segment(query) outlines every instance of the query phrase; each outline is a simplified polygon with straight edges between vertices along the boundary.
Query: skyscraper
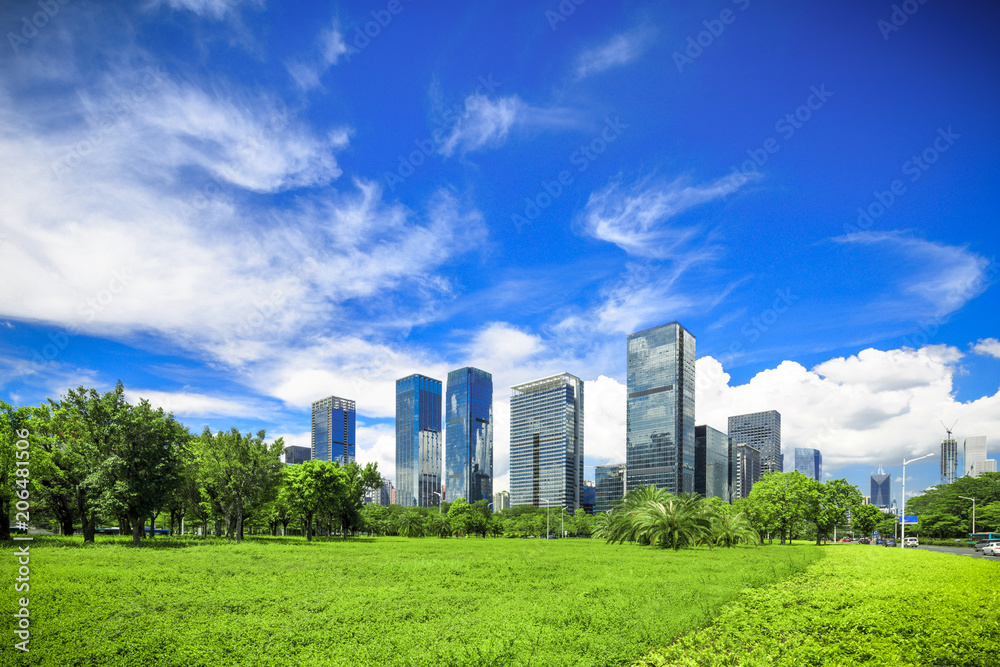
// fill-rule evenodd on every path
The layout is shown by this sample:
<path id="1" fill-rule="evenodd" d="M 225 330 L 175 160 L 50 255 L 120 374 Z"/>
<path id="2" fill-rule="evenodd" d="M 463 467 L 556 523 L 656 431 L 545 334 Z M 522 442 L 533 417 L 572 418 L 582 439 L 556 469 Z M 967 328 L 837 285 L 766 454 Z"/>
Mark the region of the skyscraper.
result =
<path id="1" fill-rule="evenodd" d="M 514 506 L 523 504 L 561 506 L 571 512 L 580 507 L 584 467 L 584 382 L 567 372 L 513 387 L 510 402 L 510 472 L 511 502 Z"/>
<path id="2" fill-rule="evenodd" d="M 762 472 L 783 472 L 783 465 L 781 443 L 781 416 L 776 410 L 761 412 L 728 417 L 728 433 L 736 445 L 745 444 L 749 445 L 760 451 Z"/>
<path id="3" fill-rule="evenodd" d="M 966 438 L 963 445 L 964 472 L 964 476 L 978 477 L 980 473 L 986 472 L 987 460 L 987 440 L 986 436 L 975 436 Z"/>
<path id="4" fill-rule="evenodd" d="M 498 491 L 493 494 L 493 505 L 492 512 L 499 512 L 510 507 L 510 495 L 508 491 Z"/>
<path id="5" fill-rule="evenodd" d="M 627 490 L 651 484 L 675 494 L 694 492 L 695 445 L 695 337 L 676 321 L 664 325 L 630 334 L 627 339 L 627 420 L 626 443 Z"/>
<path id="6" fill-rule="evenodd" d="M 625 490 L 626 466 L 622 464 L 595 466 L 595 512 L 606 512 L 613 508 L 617 502 L 621 501 L 624 496 Z"/>
<path id="7" fill-rule="evenodd" d="M 871 474 L 871 504 L 881 509 L 890 507 L 891 501 L 891 485 L 890 487 L 891 476 L 883 471 L 880 465 L 878 474 Z"/>
<path id="8" fill-rule="evenodd" d="M 748 445 L 740 444 L 735 446 L 736 455 L 734 463 L 735 473 L 733 499 L 747 498 L 754 484 L 760 479 L 762 472 L 762 459 L 760 450 Z"/>
<path id="9" fill-rule="evenodd" d="M 795 448 L 795 470 L 801 472 L 808 477 L 814 480 L 822 482 L 822 456 L 819 450 L 810 448 Z"/>
<path id="10" fill-rule="evenodd" d="M 492 377 L 490 373 L 471 367 L 464 367 L 448 373 L 446 395 L 446 442 L 445 459 L 447 500 L 450 502 L 464 497 L 470 504 L 482 500 L 492 501 L 493 461 Z"/>
<path id="11" fill-rule="evenodd" d="M 421 375 L 414 374 L 396 381 L 396 494 L 395 503 L 405 506 L 429 507 L 438 505 L 441 500 L 442 431 L 441 381 Z"/>
<path id="12" fill-rule="evenodd" d="M 706 425 L 697 425 L 695 429 L 695 492 L 705 497 L 716 497 L 727 501 L 731 500 L 732 472 L 733 466 L 731 440 L 725 433 Z"/>
<path id="13" fill-rule="evenodd" d="M 957 473 L 958 465 L 958 449 L 957 442 L 953 437 L 949 437 L 942 440 L 941 447 L 941 484 L 949 484 L 954 482 Z"/>
<path id="14" fill-rule="evenodd" d="M 312 403 L 311 454 L 312 459 L 338 462 L 342 467 L 355 460 L 355 401 L 331 396 Z"/>

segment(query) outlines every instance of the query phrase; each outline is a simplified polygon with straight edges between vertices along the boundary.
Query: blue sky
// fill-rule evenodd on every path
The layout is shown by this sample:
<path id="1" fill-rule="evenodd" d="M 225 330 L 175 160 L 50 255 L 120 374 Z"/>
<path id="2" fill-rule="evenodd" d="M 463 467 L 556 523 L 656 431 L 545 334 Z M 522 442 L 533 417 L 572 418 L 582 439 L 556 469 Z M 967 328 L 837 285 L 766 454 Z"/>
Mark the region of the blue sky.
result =
<path id="1" fill-rule="evenodd" d="M 239 426 L 306 444 L 310 401 L 333 394 L 357 400 L 359 456 L 393 475 L 394 380 L 415 371 L 443 379 L 450 369 L 473 364 L 495 375 L 495 486 L 507 487 L 509 386 L 565 370 L 586 380 L 586 463 L 624 460 L 626 334 L 678 319 L 698 338 L 697 421 L 725 430 L 727 415 L 770 409 L 781 411 L 787 470 L 796 445 L 820 448 L 826 472 L 868 488 L 868 475 L 882 463 L 899 487 L 902 457 L 936 454 L 908 468 L 907 495 L 937 482 L 943 419 L 959 437 L 986 434 L 991 453 L 1000 445 L 1000 350 L 997 305 L 1000 127 L 997 123 L 1000 11 L 985 3 L 760 3 L 750 0 L 689 3 L 482 3 L 466 8 L 419 2 L 317 3 L 172 0 L 157 2 L 7 2 L 0 13 L 0 281 L 0 398 L 19 404 L 38 403 L 81 384 L 108 390 L 120 378 L 129 392 L 172 410 L 193 431 Z"/>

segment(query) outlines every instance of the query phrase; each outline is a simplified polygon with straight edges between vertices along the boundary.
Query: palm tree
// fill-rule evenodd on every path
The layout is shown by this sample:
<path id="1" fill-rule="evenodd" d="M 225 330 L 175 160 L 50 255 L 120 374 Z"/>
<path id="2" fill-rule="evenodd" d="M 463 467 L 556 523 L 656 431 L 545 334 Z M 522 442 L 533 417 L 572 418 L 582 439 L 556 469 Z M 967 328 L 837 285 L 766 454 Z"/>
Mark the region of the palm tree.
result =
<path id="1" fill-rule="evenodd" d="M 758 533 L 753 527 L 745 514 L 741 512 L 736 512 L 731 514 L 719 514 L 712 518 L 711 533 L 715 543 L 727 547 L 731 547 L 743 540 L 752 545 L 756 545 L 758 541 Z"/>
<path id="2" fill-rule="evenodd" d="M 635 513 L 633 521 L 636 533 L 649 544 L 676 550 L 685 545 L 693 545 L 699 543 L 707 533 L 707 520 L 701 498 L 695 494 L 676 496 L 664 494 L 658 498 L 645 500 Z"/>
<path id="3" fill-rule="evenodd" d="M 451 526 L 447 515 L 440 513 L 430 515 L 427 527 L 429 534 L 437 534 L 440 538 L 448 537 L 451 533 Z"/>
<path id="4" fill-rule="evenodd" d="M 400 516 L 397 523 L 399 535 L 408 537 L 418 537 L 424 535 L 423 517 L 421 513 L 413 507 L 403 512 Z"/>

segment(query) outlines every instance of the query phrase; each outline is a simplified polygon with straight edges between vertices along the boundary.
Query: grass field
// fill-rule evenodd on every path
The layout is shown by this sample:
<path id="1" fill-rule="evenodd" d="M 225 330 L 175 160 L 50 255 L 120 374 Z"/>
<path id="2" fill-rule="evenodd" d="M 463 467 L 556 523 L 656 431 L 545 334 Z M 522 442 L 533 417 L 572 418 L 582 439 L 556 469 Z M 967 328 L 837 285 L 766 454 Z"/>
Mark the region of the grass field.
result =
<path id="1" fill-rule="evenodd" d="M 704 667 L 737 665 L 754 667 L 867 665 L 992 667 L 1000 663 L 1000 562 L 934 552 L 853 545 L 840 545 L 823 549 L 824 557 L 800 573 L 768 587 L 744 592 L 739 600 L 727 606 L 710 627 L 691 631 L 664 649 L 653 652 L 637 665 Z"/>
<path id="2" fill-rule="evenodd" d="M 763 587 L 798 572 L 819 558 L 822 550 L 807 546 L 668 551 L 589 540 L 449 539 L 386 539 L 308 543 L 301 539 L 251 540 L 241 544 L 160 539 L 137 550 L 125 545 L 126 538 L 98 538 L 98 544 L 84 549 L 79 538 L 43 538 L 31 543 L 31 652 L 26 655 L 14 650 L 8 633 L 1 664 L 102 666 L 279 665 L 626 665 L 675 636 L 705 624 L 748 587 Z M 7 624 L 19 595 L 5 582 L 0 595 Z M 12 548 L 2 550 L 9 582 L 14 576 Z"/>

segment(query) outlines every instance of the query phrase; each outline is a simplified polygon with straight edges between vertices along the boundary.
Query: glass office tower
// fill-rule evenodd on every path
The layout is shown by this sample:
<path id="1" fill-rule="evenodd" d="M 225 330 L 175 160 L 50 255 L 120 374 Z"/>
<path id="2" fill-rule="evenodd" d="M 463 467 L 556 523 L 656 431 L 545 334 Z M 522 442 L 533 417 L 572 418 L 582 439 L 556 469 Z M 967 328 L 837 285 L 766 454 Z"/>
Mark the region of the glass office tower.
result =
<path id="1" fill-rule="evenodd" d="M 880 465 L 878 474 L 871 475 L 871 504 L 879 508 L 889 508 L 891 501 L 891 476 L 883 471 Z"/>
<path id="2" fill-rule="evenodd" d="M 490 373 L 471 367 L 465 367 L 448 373 L 446 395 L 446 410 L 445 488 L 446 499 L 450 502 L 464 497 L 470 504 L 480 500 L 492 501 L 493 456 L 492 377 Z"/>
<path id="3" fill-rule="evenodd" d="M 396 380 L 396 503 L 405 506 L 429 507 L 438 505 L 441 500 L 442 426 L 441 381 L 417 374 Z"/>
<path id="4" fill-rule="evenodd" d="M 623 499 L 625 491 L 626 465 L 621 464 L 595 466 L 595 512 L 607 512 Z"/>
<path id="5" fill-rule="evenodd" d="M 733 466 L 731 441 L 725 433 L 706 425 L 697 425 L 695 429 L 695 492 L 705 497 L 716 497 L 728 502 L 731 498 Z"/>
<path id="6" fill-rule="evenodd" d="M 510 477 L 511 501 L 513 505 L 561 506 L 571 512 L 581 507 L 584 465 L 584 384 L 579 378 L 567 373 L 557 375 L 512 387 L 510 403 Z"/>
<path id="7" fill-rule="evenodd" d="M 626 444 L 627 490 L 651 484 L 673 493 L 689 493 L 694 491 L 695 445 L 695 337 L 676 321 L 629 335 L 627 357 L 627 421 Z"/>
<path id="8" fill-rule="evenodd" d="M 975 436 L 973 437 L 968 437 L 964 440 L 963 447 L 964 476 L 978 477 L 983 472 L 995 472 L 994 464 L 987 469 L 987 440 L 986 436 Z"/>
<path id="9" fill-rule="evenodd" d="M 795 448 L 795 470 L 800 472 L 814 480 L 822 482 L 822 457 L 819 450 L 810 448 Z"/>
<path id="10" fill-rule="evenodd" d="M 760 451 L 761 455 L 762 474 L 768 472 L 783 472 L 783 462 L 781 446 L 781 414 L 774 410 L 760 412 L 728 417 L 728 433 L 736 445 L 747 444 Z"/>
<path id="11" fill-rule="evenodd" d="M 760 479 L 762 472 L 762 464 L 761 451 L 749 445 L 736 444 L 735 447 L 733 499 L 747 498 L 754 484 Z"/>
<path id="12" fill-rule="evenodd" d="M 355 401 L 332 396 L 312 403 L 311 455 L 312 459 L 338 462 L 341 466 L 345 466 L 350 462 L 355 460 Z"/>

